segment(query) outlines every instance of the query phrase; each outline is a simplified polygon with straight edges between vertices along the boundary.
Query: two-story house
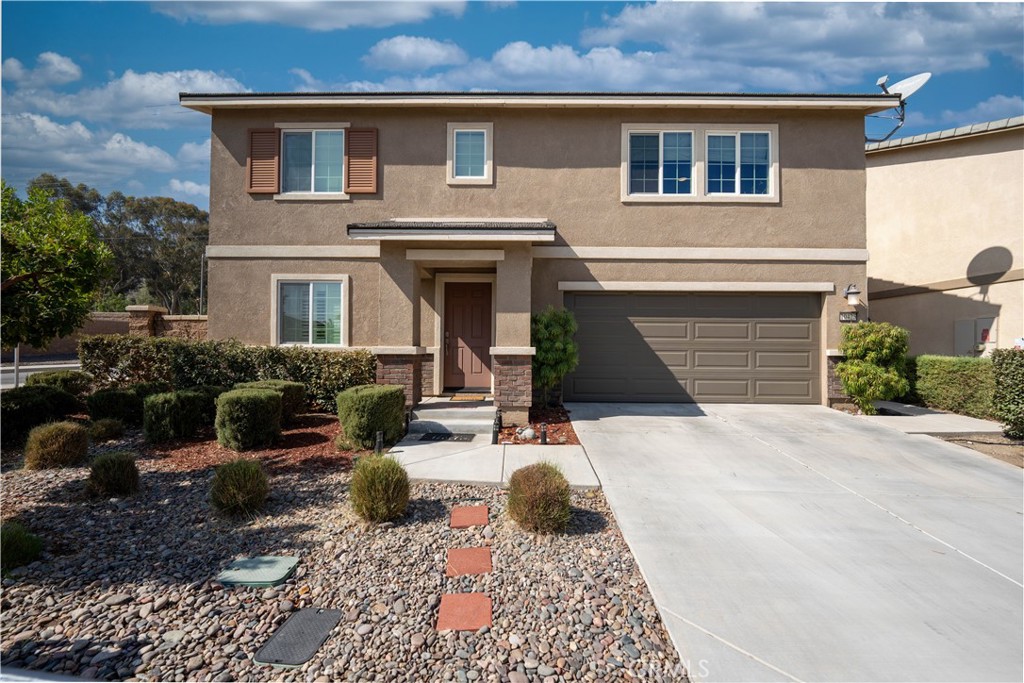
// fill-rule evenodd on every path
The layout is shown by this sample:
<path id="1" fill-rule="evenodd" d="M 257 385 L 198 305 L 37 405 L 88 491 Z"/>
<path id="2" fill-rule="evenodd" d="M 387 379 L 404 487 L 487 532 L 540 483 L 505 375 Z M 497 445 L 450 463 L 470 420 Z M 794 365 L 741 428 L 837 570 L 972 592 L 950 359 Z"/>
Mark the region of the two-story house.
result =
<path id="1" fill-rule="evenodd" d="M 617 93 L 420 93 L 305 93 L 181 94 L 182 105 L 212 115 L 209 275 L 209 335 L 260 344 L 307 344 L 324 348 L 366 347 L 378 356 L 378 380 L 406 385 L 408 403 L 458 388 L 491 391 L 508 422 L 522 421 L 531 402 L 530 314 L 550 306 L 571 308 L 579 324 L 580 366 L 563 383 L 565 401 L 826 403 L 829 360 L 837 352 L 846 285 L 866 290 L 864 115 L 898 105 L 896 95 Z"/>

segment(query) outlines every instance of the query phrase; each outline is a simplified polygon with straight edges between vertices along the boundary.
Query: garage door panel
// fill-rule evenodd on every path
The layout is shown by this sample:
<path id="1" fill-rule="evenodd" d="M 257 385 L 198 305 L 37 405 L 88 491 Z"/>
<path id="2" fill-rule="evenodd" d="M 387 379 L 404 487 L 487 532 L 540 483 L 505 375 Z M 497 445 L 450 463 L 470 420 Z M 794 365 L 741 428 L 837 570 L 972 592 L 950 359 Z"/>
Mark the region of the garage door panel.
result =
<path id="1" fill-rule="evenodd" d="M 820 354 L 818 342 L 821 301 L 819 295 L 748 295 L 612 293 L 578 293 L 567 295 L 567 305 L 575 311 L 579 328 L 580 366 L 566 379 L 565 397 L 569 400 L 660 402 L 750 402 L 817 403 L 819 390 Z"/>

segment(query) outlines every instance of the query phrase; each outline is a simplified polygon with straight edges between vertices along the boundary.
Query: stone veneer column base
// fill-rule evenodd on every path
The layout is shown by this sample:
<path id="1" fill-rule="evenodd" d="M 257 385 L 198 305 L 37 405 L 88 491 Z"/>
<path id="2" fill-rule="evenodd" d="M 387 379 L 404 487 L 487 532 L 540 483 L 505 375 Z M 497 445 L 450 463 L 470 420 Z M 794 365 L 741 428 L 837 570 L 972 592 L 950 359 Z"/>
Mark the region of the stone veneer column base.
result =
<path id="1" fill-rule="evenodd" d="M 376 375 L 376 384 L 399 385 L 404 387 L 406 408 L 410 409 L 418 404 L 422 398 L 421 383 L 421 356 L 416 354 L 377 354 Z"/>
<path id="2" fill-rule="evenodd" d="M 494 377 L 494 396 L 495 406 L 502 411 L 503 424 L 507 426 L 519 426 L 528 424 L 533 395 L 532 384 L 532 355 L 493 355 L 492 370 Z"/>
<path id="3" fill-rule="evenodd" d="M 829 407 L 834 407 L 841 404 L 853 404 L 851 397 L 845 393 L 841 381 L 836 374 L 835 370 L 835 366 L 839 363 L 845 360 L 845 356 L 828 355 L 826 359 L 827 385 L 827 403 Z"/>

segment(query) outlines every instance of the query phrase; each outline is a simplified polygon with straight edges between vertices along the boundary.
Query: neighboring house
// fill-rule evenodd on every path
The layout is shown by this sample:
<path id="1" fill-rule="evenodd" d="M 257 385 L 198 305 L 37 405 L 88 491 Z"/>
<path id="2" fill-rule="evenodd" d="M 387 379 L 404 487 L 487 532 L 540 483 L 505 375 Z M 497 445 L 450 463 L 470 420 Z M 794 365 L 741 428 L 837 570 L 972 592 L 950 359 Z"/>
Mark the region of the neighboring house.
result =
<path id="1" fill-rule="evenodd" d="M 891 322 L 910 329 L 912 354 L 983 355 L 996 348 L 1012 347 L 1024 334 L 1024 116 L 867 145 L 867 215 L 869 260 L 870 318 Z"/>
<path id="2" fill-rule="evenodd" d="M 452 388 L 491 391 L 509 422 L 523 421 L 532 400 L 530 314 L 552 306 L 572 309 L 579 323 L 580 366 L 563 384 L 564 400 L 826 403 L 828 358 L 838 346 L 845 285 L 866 289 L 864 115 L 896 106 L 896 95 L 609 93 L 255 93 L 251 94 L 181 94 L 182 105 L 212 115 L 208 330 L 212 338 L 234 337 L 249 343 L 371 348 L 378 358 L 378 381 L 405 384 L 408 404 Z"/>

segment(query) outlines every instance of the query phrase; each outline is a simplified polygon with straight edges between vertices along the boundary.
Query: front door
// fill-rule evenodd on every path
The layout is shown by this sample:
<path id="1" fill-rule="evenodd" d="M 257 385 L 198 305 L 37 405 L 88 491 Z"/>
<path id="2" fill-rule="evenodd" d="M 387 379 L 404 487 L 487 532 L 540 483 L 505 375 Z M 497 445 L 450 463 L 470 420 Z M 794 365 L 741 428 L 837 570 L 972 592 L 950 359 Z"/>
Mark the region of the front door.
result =
<path id="1" fill-rule="evenodd" d="M 444 384 L 446 389 L 461 389 L 465 388 L 491 390 L 490 354 L 489 350 L 492 345 L 491 333 L 492 327 L 491 282 L 448 282 L 444 287 Z"/>

